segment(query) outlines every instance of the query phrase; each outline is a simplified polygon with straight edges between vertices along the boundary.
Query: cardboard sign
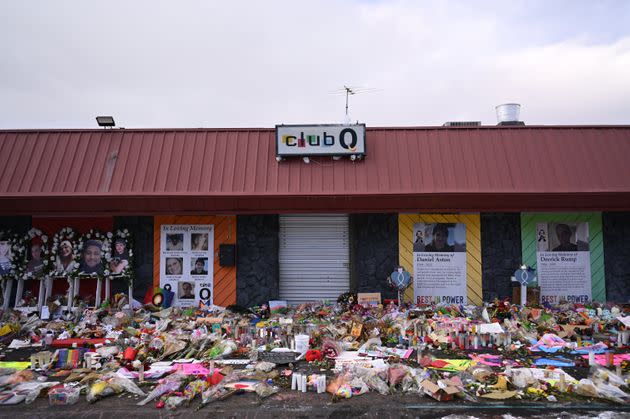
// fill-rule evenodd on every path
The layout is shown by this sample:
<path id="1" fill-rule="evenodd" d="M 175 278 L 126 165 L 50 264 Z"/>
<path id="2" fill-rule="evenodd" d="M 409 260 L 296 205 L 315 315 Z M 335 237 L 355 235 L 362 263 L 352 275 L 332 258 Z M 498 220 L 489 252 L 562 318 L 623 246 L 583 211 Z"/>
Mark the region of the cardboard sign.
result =
<path id="1" fill-rule="evenodd" d="M 381 294 L 379 293 L 359 293 L 357 294 L 358 298 L 358 304 L 363 306 L 365 307 L 370 306 L 374 307 L 379 305 L 381 302 Z"/>
<path id="2" fill-rule="evenodd" d="M 361 334 L 363 326 L 363 324 L 359 323 L 354 323 L 352 327 L 351 334 L 354 337 L 359 338 Z"/>
<path id="3" fill-rule="evenodd" d="M 286 309 L 288 306 L 287 301 L 281 300 L 271 300 L 273 301 L 269 301 L 269 308 L 271 313 L 279 313 L 282 309 Z"/>
<path id="4" fill-rule="evenodd" d="M 462 391 L 458 386 L 456 382 L 447 379 L 441 380 L 436 384 L 426 379 L 420 383 L 420 386 L 424 392 L 426 394 L 430 396 L 439 401 L 446 401 L 451 400 L 453 395 Z"/>
<path id="5" fill-rule="evenodd" d="M 197 324 L 211 324 L 220 323 L 222 322 L 222 318 L 218 317 L 205 317 L 203 318 L 198 318 L 196 321 Z"/>

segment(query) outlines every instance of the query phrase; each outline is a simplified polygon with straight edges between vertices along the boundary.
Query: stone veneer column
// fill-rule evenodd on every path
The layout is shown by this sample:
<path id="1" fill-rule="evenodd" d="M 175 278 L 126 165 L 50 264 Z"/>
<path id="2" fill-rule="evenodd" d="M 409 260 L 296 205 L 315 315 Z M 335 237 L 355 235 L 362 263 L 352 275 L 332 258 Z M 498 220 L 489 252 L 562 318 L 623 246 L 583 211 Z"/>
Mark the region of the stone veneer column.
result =
<path id="1" fill-rule="evenodd" d="M 399 262 L 398 229 L 398 214 L 352 214 L 350 218 L 351 240 L 351 290 L 355 292 L 380 292 L 382 298 L 397 298 L 397 292 L 387 285 L 387 278 L 395 269 Z"/>
<path id="2" fill-rule="evenodd" d="M 237 304 L 244 307 L 256 306 L 278 298 L 279 292 L 279 215 L 243 215 L 237 217 Z"/>
<path id="3" fill-rule="evenodd" d="M 607 301 L 628 303 L 630 300 L 630 212 L 604 212 L 602 215 L 602 227 L 604 246 L 604 258 Z"/>
<path id="4" fill-rule="evenodd" d="M 512 297 L 512 285 L 510 278 L 522 262 L 521 239 L 521 224 L 520 213 L 481 213 L 482 273 L 483 301 L 490 301 L 496 298 Z"/>

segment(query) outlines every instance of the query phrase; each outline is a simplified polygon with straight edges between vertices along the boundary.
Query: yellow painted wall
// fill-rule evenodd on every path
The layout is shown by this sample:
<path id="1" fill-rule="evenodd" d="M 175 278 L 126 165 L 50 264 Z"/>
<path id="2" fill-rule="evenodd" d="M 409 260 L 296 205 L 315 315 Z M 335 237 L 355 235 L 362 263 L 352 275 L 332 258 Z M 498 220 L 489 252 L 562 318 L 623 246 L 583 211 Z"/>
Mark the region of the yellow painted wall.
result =
<path id="1" fill-rule="evenodd" d="M 415 223 L 465 223 L 466 227 L 467 273 L 467 295 L 469 304 L 482 305 L 482 281 L 481 258 L 480 214 L 399 214 L 399 262 L 402 267 L 409 272 L 413 274 L 413 227 Z M 413 301 L 413 286 L 406 291 L 405 296 L 405 301 Z"/>

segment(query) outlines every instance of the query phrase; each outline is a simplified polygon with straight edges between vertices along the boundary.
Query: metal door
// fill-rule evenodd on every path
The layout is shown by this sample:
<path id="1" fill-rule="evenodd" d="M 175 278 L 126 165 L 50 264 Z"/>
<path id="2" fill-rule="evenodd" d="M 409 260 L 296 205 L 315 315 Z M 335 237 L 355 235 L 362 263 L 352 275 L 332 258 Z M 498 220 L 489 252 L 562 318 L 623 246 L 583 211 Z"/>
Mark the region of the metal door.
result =
<path id="1" fill-rule="evenodd" d="M 334 302 L 339 295 L 349 291 L 349 223 L 347 215 L 280 215 L 280 243 L 279 254 L 280 276 L 279 292 L 281 300 L 285 300 L 290 304 L 297 304 L 305 302 L 326 300 Z"/>

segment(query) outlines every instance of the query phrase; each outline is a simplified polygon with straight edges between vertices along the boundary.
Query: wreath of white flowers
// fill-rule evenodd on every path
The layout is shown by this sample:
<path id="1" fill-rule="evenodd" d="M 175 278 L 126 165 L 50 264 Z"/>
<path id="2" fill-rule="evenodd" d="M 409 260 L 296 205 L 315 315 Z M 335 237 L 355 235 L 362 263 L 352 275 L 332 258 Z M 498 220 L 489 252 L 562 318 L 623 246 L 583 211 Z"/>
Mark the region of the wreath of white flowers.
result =
<path id="1" fill-rule="evenodd" d="M 0 280 L 9 279 L 15 279 L 20 278 L 24 274 L 25 268 L 23 261 L 25 256 L 26 248 L 21 236 L 9 230 L 1 233 L 7 240 L 11 254 L 11 263 L 9 272 L 2 275 L 0 275 Z"/>
<path id="2" fill-rule="evenodd" d="M 110 237 L 111 233 L 104 234 L 96 230 L 91 229 L 90 231 L 80 236 L 78 242 L 77 247 L 77 251 L 79 255 L 79 260 L 81 254 L 83 251 L 84 244 L 89 240 L 95 240 L 100 241 L 102 245 L 101 250 L 101 263 L 104 267 L 104 271 L 102 276 L 108 276 L 110 273 L 109 269 L 109 265 L 107 261 L 107 255 L 110 254 L 111 259 Z M 89 276 L 98 277 L 99 275 L 95 273 L 87 274 L 86 273 L 78 272 L 78 275 L 85 275 Z"/>
<path id="3" fill-rule="evenodd" d="M 65 227 L 55 234 L 53 237 L 51 252 L 49 259 L 53 265 L 51 268 L 51 276 L 56 277 L 75 277 L 78 272 L 80 253 L 77 247 L 77 243 L 76 242 L 78 235 L 76 231 L 70 227 Z M 59 249 L 62 241 L 69 241 L 72 245 L 73 255 L 72 268 L 69 272 L 61 270 L 57 270 L 54 266 L 56 260 L 59 255 Z"/>
<path id="4" fill-rule="evenodd" d="M 121 239 L 125 241 L 126 249 L 129 256 L 127 266 L 123 269 L 121 273 L 112 275 L 115 276 L 123 276 L 129 278 L 128 280 L 131 280 L 133 271 L 133 246 L 131 234 L 127 228 L 122 230 L 118 230 L 114 233 L 108 232 L 107 236 L 110 242 L 111 251 L 105 253 L 106 262 L 107 262 L 106 266 L 109 268 L 110 264 L 114 259 L 113 254 L 115 250 L 115 244 L 117 239 Z"/>
<path id="5" fill-rule="evenodd" d="M 44 234 L 41 230 L 32 227 L 22 239 L 23 242 L 26 247 L 24 254 L 23 261 L 24 279 L 29 279 L 33 278 L 38 279 L 44 279 L 52 269 L 54 262 L 50 260 L 50 253 L 48 240 L 48 236 Z M 41 247 L 42 251 L 42 256 L 41 256 L 44 267 L 39 275 L 35 276 L 31 273 L 26 273 L 28 263 L 27 256 L 28 252 L 26 250 L 30 247 L 32 242 L 35 238 L 39 238 L 42 243 Z"/>

